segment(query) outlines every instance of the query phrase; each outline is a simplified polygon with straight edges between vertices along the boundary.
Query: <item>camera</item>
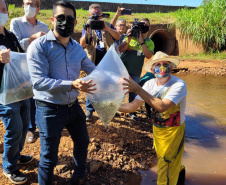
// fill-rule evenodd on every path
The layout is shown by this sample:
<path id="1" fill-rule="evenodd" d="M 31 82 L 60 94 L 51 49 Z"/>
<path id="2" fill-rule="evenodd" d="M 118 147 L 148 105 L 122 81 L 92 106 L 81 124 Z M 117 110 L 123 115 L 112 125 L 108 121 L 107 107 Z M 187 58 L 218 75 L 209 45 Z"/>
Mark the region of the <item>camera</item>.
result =
<path id="1" fill-rule="evenodd" d="M 84 24 L 84 28 L 87 29 L 89 27 L 93 30 L 103 30 L 104 26 L 104 21 L 99 20 L 100 16 L 102 18 L 109 18 L 110 16 L 110 14 L 103 13 L 102 15 L 95 14 L 94 13 L 90 19 L 90 24 Z"/>
<path id="2" fill-rule="evenodd" d="M 145 23 L 143 22 L 138 22 L 138 18 L 133 19 L 135 20 L 133 23 L 131 30 L 131 32 L 130 36 L 132 36 L 136 38 L 139 38 L 140 34 L 141 33 L 139 32 L 144 33 L 144 31 Z"/>

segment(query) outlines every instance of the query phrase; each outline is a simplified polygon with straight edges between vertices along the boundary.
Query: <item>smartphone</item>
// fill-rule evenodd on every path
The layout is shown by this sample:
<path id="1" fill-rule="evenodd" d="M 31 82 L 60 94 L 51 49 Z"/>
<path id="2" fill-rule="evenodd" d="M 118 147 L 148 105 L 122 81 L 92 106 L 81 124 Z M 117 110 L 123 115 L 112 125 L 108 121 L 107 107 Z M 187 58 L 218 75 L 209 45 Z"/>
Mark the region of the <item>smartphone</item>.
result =
<path id="1" fill-rule="evenodd" d="M 131 9 L 125 9 L 121 11 L 121 15 L 131 15 Z"/>
<path id="2" fill-rule="evenodd" d="M 109 18 L 110 16 L 111 15 L 107 13 L 103 13 L 101 17 L 104 18 Z"/>

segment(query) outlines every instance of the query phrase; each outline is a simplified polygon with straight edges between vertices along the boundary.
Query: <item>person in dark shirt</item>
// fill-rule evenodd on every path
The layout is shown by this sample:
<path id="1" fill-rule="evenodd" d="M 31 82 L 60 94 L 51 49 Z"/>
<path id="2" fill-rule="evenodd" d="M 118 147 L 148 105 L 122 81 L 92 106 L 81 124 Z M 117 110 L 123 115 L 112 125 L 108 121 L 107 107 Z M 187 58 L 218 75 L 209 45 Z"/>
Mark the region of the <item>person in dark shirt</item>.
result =
<path id="1" fill-rule="evenodd" d="M 2 157 L 2 166 L 4 175 L 10 179 L 13 183 L 18 184 L 22 184 L 26 183 L 27 179 L 25 175 L 18 170 L 18 164 L 26 164 L 30 162 L 33 158 L 32 156 L 28 155 L 21 155 L 20 152 L 22 151 L 30 120 L 30 104 L 29 99 L 17 102 L 6 105 L 0 105 L 0 116 L 3 123 L 5 127 L 6 132 L 4 136 L 4 151 Z M 8 20 L 8 9 L 6 4 L 4 0 L 0 0 L 0 80 L 2 80 L 4 65 L 10 62 L 10 51 L 19 52 L 24 52 L 19 43 L 15 35 L 11 32 L 5 29 L 5 25 Z"/>
<path id="2" fill-rule="evenodd" d="M 92 30 L 88 25 L 87 29 L 83 28 L 82 35 L 80 39 L 80 43 L 86 52 L 90 60 L 97 66 L 100 62 L 110 47 L 114 42 L 115 40 L 119 40 L 120 39 L 120 35 L 115 29 L 113 25 L 107 22 L 103 20 L 102 15 L 103 13 L 99 4 L 91 4 L 89 7 L 89 15 L 90 17 L 86 24 L 90 25 L 92 15 L 93 16 L 99 16 L 99 20 L 100 20 L 104 21 L 104 26 L 103 30 Z M 86 105 L 86 121 L 92 121 L 94 109 L 87 96 Z"/>

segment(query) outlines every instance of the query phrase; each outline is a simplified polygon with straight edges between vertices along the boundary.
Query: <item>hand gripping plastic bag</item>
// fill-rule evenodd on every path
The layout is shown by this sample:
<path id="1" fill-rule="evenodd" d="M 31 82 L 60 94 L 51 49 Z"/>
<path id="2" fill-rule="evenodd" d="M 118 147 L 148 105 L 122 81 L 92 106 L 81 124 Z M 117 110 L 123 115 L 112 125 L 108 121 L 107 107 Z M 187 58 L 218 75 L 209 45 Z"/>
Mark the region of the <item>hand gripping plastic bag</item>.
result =
<path id="1" fill-rule="evenodd" d="M 96 83 L 94 94 L 87 93 L 88 98 L 91 103 L 98 114 L 98 115 L 106 127 L 108 125 L 114 116 L 119 107 L 122 103 L 124 101 L 125 95 L 126 90 L 123 90 L 123 84 L 125 82 L 123 78 L 129 78 L 129 75 L 125 67 L 120 58 L 115 50 L 115 46 L 113 44 L 103 58 L 96 68 L 88 76 L 83 78 L 82 80 L 87 81 L 91 79 Z"/>
<path id="2" fill-rule="evenodd" d="M 26 55 L 26 53 L 22 53 L 14 52 L 10 51 L 10 63 L 5 64 L 4 67 L 2 80 L 1 84 L 0 95 L 0 103 L 4 105 L 5 105 L 23 100 L 33 97 L 32 85 L 30 81 L 30 75 L 28 69 Z"/>

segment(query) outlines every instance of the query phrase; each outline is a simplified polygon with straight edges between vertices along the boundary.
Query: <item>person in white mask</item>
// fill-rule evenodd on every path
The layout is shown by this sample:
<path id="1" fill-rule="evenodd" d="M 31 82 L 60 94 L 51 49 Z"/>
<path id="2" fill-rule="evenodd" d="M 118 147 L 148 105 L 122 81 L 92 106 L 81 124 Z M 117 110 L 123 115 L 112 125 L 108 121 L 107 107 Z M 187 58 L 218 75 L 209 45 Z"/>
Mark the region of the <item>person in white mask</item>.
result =
<path id="1" fill-rule="evenodd" d="M 31 42 L 40 37 L 44 35 L 48 32 L 48 27 L 45 23 L 38 21 L 36 17 L 38 13 L 40 10 L 40 0 L 23 0 L 25 15 L 22 17 L 15 18 L 11 20 L 10 27 L 10 31 L 11 31 L 15 34 L 19 41 L 22 48 L 26 51 Z M 35 142 L 35 135 L 34 133 L 36 129 L 35 118 L 35 106 L 33 98 L 30 99 L 31 107 L 31 111 L 30 109 L 31 115 L 31 122 L 29 128 L 29 129 L 26 140 L 29 144 Z"/>
<path id="2" fill-rule="evenodd" d="M 22 48 L 26 51 L 30 43 L 37 38 L 44 35 L 48 32 L 48 27 L 45 23 L 38 21 L 36 17 L 40 10 L 40 0 L 23 0 L 25 15 L 23 17 L 15 18 L 12 19 L 10 25 L 10 31 L 11 31 L 15 34 L 19 41 Z"/>
<path id="3" fill-rule="evenodd" d="M 23 184 L 27 182 L 27 178 L 18 168 L 18 164 L 26 164 L 32 161 L 33 157 L 29 155 L 22 155 L 20 154 L 23 148 L 26 136 L 30 121 L 30 101 L 31 100 L 28 99 L 5 105 L 0 104 L 0 117 L 3 123 L 5 128 L 4 143 L 3 142 L 4 151 L 2 155 L 2 164 L 3 174 L 11 180 L 15 184 Z M 24 52 L 19 43 L 18 40 L 14 34 L 6 29 L 5 30 L 5 25 L 8 20 L 8 9 L 6 4 L 4 0 L 0 0 L 0 83 L 3 75 L 4 66 L 10 62 L 10 51 L 17 52 Z M 5 180 L 1 180 L 1 184 Z M 1 83 L 0 86 L 1 89 Z"/>

